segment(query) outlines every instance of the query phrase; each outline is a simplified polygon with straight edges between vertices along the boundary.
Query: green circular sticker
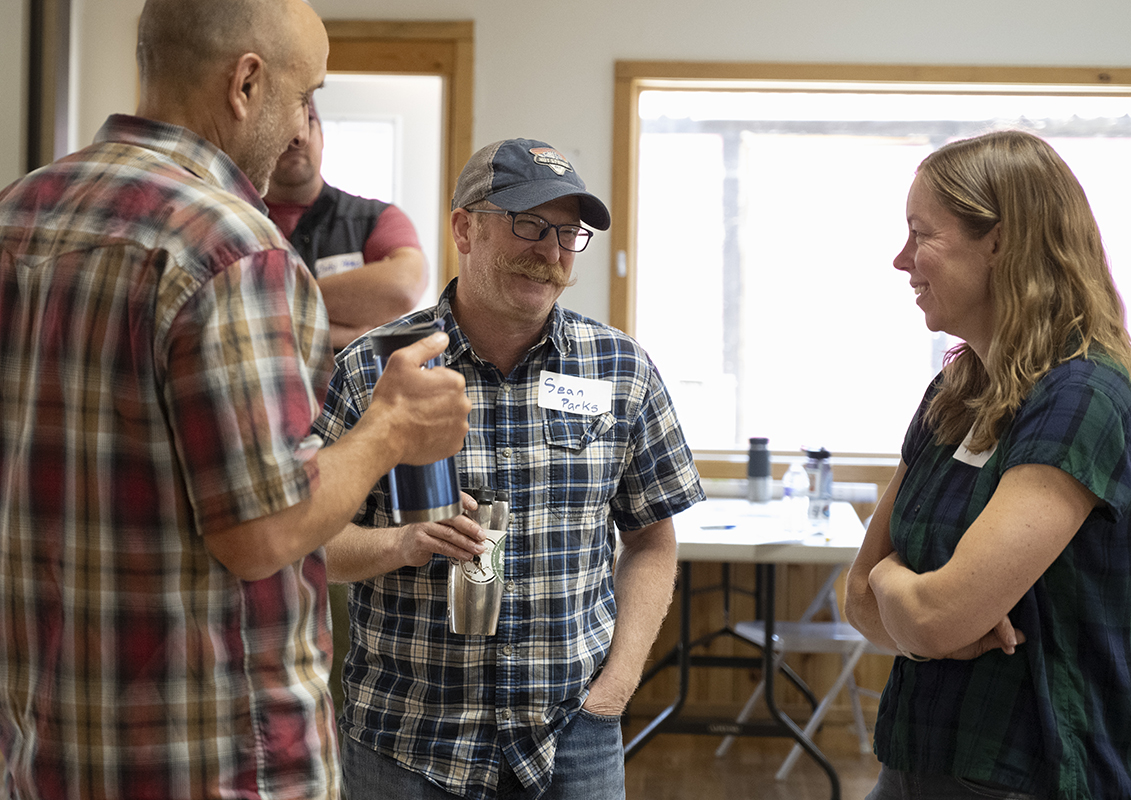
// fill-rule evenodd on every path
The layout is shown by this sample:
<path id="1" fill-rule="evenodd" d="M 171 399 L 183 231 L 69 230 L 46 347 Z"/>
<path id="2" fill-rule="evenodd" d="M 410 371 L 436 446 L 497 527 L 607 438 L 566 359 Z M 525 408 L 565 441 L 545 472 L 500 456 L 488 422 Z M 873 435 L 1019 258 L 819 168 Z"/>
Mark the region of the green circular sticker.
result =
<path id="1" fill-rule="evenodd" d="M 502 581 L 504 576 L 505 554 L 505 544 L 506 534 L 502 533 L 489 549 L 490 561 L 495 580 Z"/>

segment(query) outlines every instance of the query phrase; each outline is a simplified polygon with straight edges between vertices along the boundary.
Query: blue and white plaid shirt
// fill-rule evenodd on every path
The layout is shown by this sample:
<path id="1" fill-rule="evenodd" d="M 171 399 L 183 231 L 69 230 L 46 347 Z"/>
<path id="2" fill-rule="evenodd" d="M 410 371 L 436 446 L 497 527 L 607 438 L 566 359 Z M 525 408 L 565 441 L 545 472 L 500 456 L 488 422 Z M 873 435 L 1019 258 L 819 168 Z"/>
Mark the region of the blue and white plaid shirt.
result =
<path id="1" fill-rule="evenodd" d="M 447 559 L 438 555 L 422 568 L 406 567 L 350 587 L 351 647 L 344 666 L 346 734 L 423 774 L 453 793 L 473 798 L 493 797 L 500 758 L 504 756 L 525 785 L 548 786 L 558 735 L 581 706 L 608 653 L 616 616 L 612 574 L 617 528 L 632 531 L 673 516 L 704 497 L 692 459 L 660 375 L 640 345 L 621 332 L 555 305 L 545 335 L 508 377 L 478 358 L 450 313 L 454 280 L 434 307 L 391 324 L 399 326 L 442 318 L 450 338 L 445 363 L 465 376 L 472 405 L 469 435 L 457 459 L 462 487 L 490 486 L 510 493 L 512 517 L 506 544 L 503 605 L 495 637 L 450 634 L 446 614 Z M 336 440 L 356 422 L 368 403 L 377 370 L 364 336 L 339 354 L 324 411 L 314 429 L 328 441 Z M 541 370 L 611 382 L 612 409 L 593 417 L 539 408 L 538 383 Z M 363 526 L 392 526 L 386 479 L 382 479 L 354 520 Z"/>

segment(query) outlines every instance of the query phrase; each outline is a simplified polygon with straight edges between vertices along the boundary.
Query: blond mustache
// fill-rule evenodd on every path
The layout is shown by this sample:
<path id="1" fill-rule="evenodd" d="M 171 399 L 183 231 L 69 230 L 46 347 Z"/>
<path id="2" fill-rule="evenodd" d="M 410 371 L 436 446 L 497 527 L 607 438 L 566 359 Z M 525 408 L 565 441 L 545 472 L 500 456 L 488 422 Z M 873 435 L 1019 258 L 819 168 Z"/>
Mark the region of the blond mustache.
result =
<path id="1" fill-rule="evenodd" d="M 573 286 L 576 282 L 576 278 L 572 277 L 567 280 L 563 269 L 531 256 L 507 257 L 501 254 L 496 257 L 496 266 L 505 273 L 520 275 L 542 283 L 547 283 L 561 289 Z"/>

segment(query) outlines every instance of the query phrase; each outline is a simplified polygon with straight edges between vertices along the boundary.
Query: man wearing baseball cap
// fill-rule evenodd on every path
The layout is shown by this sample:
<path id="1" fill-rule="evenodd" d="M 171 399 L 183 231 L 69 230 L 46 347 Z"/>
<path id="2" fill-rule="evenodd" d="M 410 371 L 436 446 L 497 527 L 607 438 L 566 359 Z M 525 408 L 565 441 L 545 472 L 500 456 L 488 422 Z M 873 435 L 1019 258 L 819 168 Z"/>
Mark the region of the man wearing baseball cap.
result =
<path id="1" fill-rule="evenodd" d="M 393 327 L 442 319 L 450 338 L 444 362 L 464 375 L 472 405 L 469 434 L 457 459 L 462 487 L 506 491 L 511 505 L 503 559 L 491 563 L 503 590 L 497 629 L 491 636 L 452 633 L 446 591 L 450 559 L 471 563 L 485 551 L 486 533 L 468 517 L 394 528 L 385 481 L 376 486 L 352 524 L 326 548 L 331 578 L 350 583 L 351 645 L 344 667 L 345 708 L 341 721 L 344 784 L 350 796 L 623 799 L 624 775 L 620 722 L 671 598 L 677 552 L 671 517 L 704 497 L 666 388 L 645 352 L 628 335 L 559 306 L 558 298 L 571 281 L 574 259 L 611 218 L 562 153 L 541 141 L 513 139 L 491 144 L 473 155 L 459 178 L 452 202 L 451 231 L 460 256 L 460 272 L 433 308 L 401 318 Z M 364 412 L 376 374 L 365 337 L 339 354 L 326 405 L 314 429 L 328 441 L 344 434 Z M 617 530 L 624 545 L 613 571 Z"/>

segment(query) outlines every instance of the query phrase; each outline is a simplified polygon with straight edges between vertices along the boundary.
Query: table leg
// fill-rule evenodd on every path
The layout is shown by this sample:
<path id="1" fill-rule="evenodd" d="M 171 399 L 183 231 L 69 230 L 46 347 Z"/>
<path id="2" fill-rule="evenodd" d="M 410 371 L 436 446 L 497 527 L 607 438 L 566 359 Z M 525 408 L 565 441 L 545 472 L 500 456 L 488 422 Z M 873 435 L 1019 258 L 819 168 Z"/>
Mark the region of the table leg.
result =
<path id="1" fill-rule="evenodd" d="M 626 762 L 662 730 L 665 724 L 677 718 L 688 696 L 692 641 L 691 634 L 692 562 L 682 561 L 680 565 L 680 618 L 679 641 L 665 657 L 650 670 L 642 683 L 662 669 L 675 663 L 679 668 L 678 693 L 674 702 L 655 717 L 623 748 Z M 798 725 L 778 707 L 774 695 L 774 677 L 778 670 L 773 667 L 772 648 L 767 646 L 763 653 L 763 667 L 765 683 L 764 696 L 767 707 L 776 725 L 799 744 L 828 775 L 831 786 L 831 800 L 841 800 L 839 778 L 832 764 Z M 765 627 L 765 642 L 773 643 L 775 618 L 776 566 L 771 563 L 762 565 L 764 569 L 759 585 L 761 609 Z M 805 691 L 807 687 L 798 677 L 794 682 Z M 782 663 L 778 669 L 789 670 Z"/>

